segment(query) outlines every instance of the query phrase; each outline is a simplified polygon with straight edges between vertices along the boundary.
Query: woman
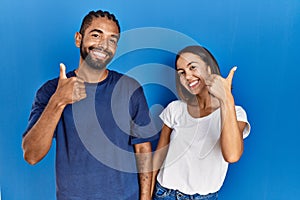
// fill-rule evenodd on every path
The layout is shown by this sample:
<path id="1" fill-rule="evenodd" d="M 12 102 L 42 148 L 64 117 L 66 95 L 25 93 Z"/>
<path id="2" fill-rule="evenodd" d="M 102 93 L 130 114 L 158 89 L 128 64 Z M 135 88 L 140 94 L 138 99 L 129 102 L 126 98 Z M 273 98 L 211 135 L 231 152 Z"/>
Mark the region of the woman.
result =
<path id="1" fill-rule="evenodd" d="M 221 78 L 220 71 L 217 62 L 211 53 L 203 47 L 199 46 L 188 46 L 179 52 L 176 58 L 176 84 L 178 93 L 181 99 L 170 103 L 160 116 L 164 124 L 153 160 L 154 180 L 152 185 L 153 197 L 154 200 L 164 199 L 166 200 L 179 199 L 218 199 L 218 192 L 224 181 L 229 163 L 237 162 L 240 158 L 243 152 L 243 138 L 247 137 L 250 131 L 250 126 L 247 120 L 246 114 L 242 107 L 235 105 L 233 96 L 231 92 L 232 80 L 236 67 L 232 68 L 227 78 Z"/>

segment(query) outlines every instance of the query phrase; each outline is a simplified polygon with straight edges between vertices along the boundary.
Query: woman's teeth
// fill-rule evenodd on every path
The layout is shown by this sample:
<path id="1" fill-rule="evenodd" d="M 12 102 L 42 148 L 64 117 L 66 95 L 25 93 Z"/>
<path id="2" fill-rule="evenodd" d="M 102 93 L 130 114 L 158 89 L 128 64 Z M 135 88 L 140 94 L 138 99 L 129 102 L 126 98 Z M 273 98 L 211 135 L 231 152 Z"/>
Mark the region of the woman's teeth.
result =
<path id="1" fill-rule="evenodd" d="M 192 87 L 196 85 L 199 81 L 197 80 L 198 81 L 194 81 L 188 85 L 190 86 L 188 87 Z"/>

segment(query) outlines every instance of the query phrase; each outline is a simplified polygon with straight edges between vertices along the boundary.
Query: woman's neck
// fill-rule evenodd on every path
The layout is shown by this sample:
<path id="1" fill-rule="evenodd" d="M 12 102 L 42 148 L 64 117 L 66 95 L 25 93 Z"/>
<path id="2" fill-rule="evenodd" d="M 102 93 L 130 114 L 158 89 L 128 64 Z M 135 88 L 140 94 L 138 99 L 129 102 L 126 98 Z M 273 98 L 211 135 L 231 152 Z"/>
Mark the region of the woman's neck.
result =
<path id="1" fill-rule="evenodd" d="M 197 118 L 206 116 L 210 114 L 220 107 L 220 104 L 218 100 L 214 97 L 208 93 L 207 94 L 197 95 L 192 99 L 188 102 L 188 110 L 191 116 Z"/>

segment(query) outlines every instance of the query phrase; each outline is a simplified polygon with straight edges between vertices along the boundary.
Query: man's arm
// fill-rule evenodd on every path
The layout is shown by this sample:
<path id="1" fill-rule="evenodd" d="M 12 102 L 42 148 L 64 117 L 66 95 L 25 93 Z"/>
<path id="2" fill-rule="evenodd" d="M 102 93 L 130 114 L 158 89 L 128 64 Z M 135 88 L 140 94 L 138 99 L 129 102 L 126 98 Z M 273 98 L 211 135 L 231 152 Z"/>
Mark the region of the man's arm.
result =
<path id="1" fill-rule="evenodd" d="M 22 145 L 23 150 L 24 158 L 29 164 L 35 164 L 41 160 L 48 152 L 51 146 L 54 133 L 55 130 L 62 113 L 66 105 L 73 103 L 82 99 L 86 97 L 84 82 L 75 77 L 67 78 L 65 72 L 65 66 L 61 63 L 60 70 L 60 75 L 58 84 L 57 88 L 55 92 L 50 99 L 46 107 L 36 123 L 33 126 L 26 134 L 23 138 Z"/>
<path id="2" fill-rule="evenodd" d="M 53 95 L 39 119 L 31 129 L 27 133 L 23 138 L 22 145 L 23 150 L 24 158 L 29 164 L 35 164 L 41 160 L 47 153 L 51 147 L 54 131 L 60 118 L 62 112 L 64 108 L 63 106 L 59 106 L 57 98 Z"/>
<path id="3" fill-rule="evenodd" d="M 152 149 L 151 144 L 150 142 L 146 142 L 144 143 L 136 144 L 134 145 L 135 149 L 137 166 L 139 175 L 140 193 L 140 200 L 150 200 L 151 198 L 150 189 L 151 191 L 152 175 Z"/>

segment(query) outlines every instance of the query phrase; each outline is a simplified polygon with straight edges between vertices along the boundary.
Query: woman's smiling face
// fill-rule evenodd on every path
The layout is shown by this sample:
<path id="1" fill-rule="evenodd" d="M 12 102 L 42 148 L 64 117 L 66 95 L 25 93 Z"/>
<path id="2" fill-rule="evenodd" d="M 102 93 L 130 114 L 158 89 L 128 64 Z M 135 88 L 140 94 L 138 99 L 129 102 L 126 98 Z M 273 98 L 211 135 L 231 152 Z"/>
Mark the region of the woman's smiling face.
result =
<path id="1" fill-rule="evenodd" d="M 206 89 L 205 79 L 209 76 L 208 67 L 206 63 L 198 56 L 192 53 L 186 52 L 187 53 L 182 53 L 178 59 L 176 64 L 178 76 L 179 76 L 181 84 L 192 94 L 196 95 L 201 93 L 204 89 Z"/>

